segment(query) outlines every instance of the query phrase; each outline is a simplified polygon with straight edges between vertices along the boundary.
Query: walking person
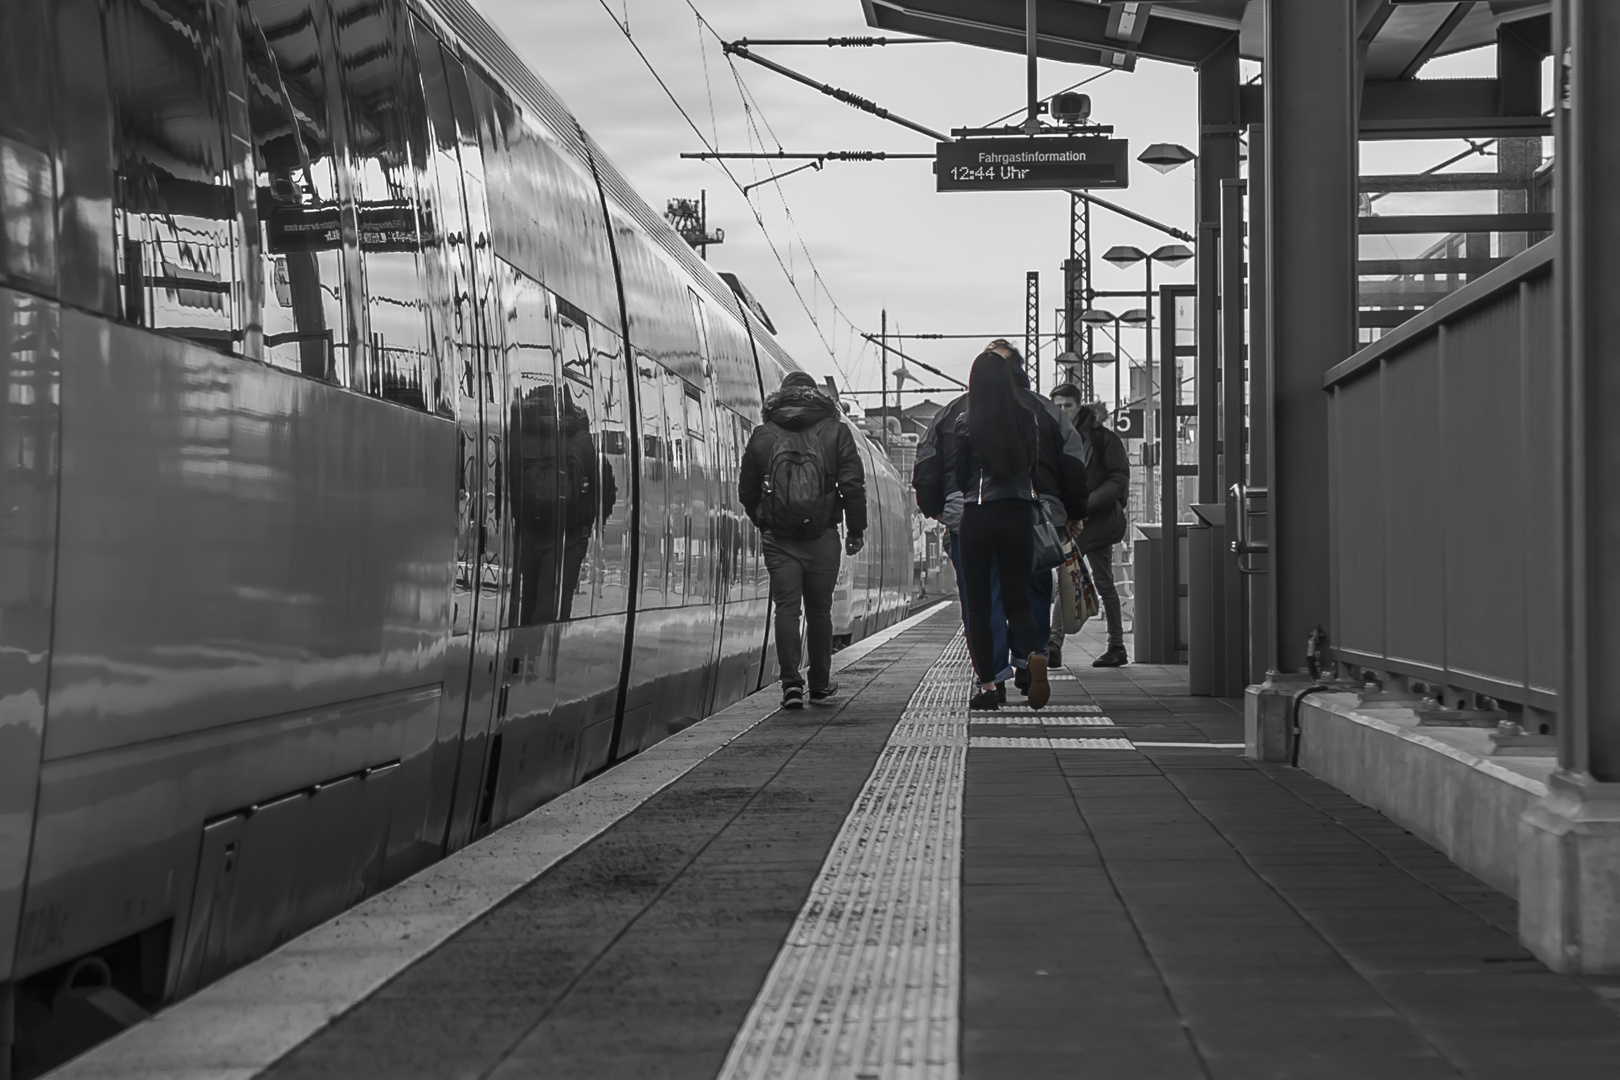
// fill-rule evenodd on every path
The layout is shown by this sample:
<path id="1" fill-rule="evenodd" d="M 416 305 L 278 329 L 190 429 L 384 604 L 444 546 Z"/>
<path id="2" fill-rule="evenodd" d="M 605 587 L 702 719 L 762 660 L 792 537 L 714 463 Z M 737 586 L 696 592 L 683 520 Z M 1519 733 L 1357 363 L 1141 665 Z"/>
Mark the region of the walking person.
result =
<path id="1" fill-rule="evenodd" d="M 867 519 L 864 471 L 853 436 L 830 397 L 820 392 L 809 373 L 792 372 L 764 404 L 763 423 L 753 430 L 739 472 L 739 498 L 750 521 L 760 530 L 775 611 L 775 634 L 785 709 L 802 709 L 806 699 L 805 679 L 800 668 L 806 643 L 810 703 L 831 704 L 838 686 L 831 681 L 832 601 L 840 563 L 840 520 L 847 527 L 842 550 L 852 556 L 863 548 Z M 808 631 L 801 639 L 801 611 Z"/>
<path id="2" fill-rule="evenodd" d="M 1079 388 L 1067 383 L 1054 389 L 1051 397 L 1076 428 L 1089 450 L 1087 474 L 1088 496 L 1086 526 L 1077 543 L 1085 557 L 1105 615 L 1108 637 L 1107 650 L 1093 662 L 1093 667 L 1119 667 L 1129 662 L 1123 639 L 1122 615 L 1113 566 L 1113 546 L 1123 540 L 1127 529 L 1125 505 L 1129 490 L 1129 460 L 1122 439 L 1102 422 L 1106 406 L 1100 403 L 1084 406 Z M 1056 621 L 1048 648 L 1048 666 L 1061 668 L 1063 633 L 1060 621 Z"/>
<path id="3" fill-rule="evenodd" d="M 1014 656 L 1024 656 L 1028 667 L 1028 696 L 1031 707 L 1044 707 L 1050 695 L 1045 654 L 1037 649 L 1037 631 L 1025 591 L 1010 586 L 1033 575 L 1035 510 L 1039 493 L 1057 495 L 1069 516 L 1071 534 L 1079 535 L 1086 503 L 1083 466 L 1062 452 L 1066 438 L 1060 420 L 1017 386 L 1006 359 L 992 350 L 976 358 L 970 376 L 967 406 L 955 424 L 953 476 L 964 501 L 960 540 L 967 609 L 967 631 L 979 686 L 969 705 L 974 710 L 995 710 L 999 704 L 994 671 L 979 658 L 990 655 L 990 571 L 994 565 L 1003 584 L 1001 598 Z M 1043 458 L 1059 464 L 1056 491 L 1039 464 Z"/>
<path id="4" fill-rule="evenodd" d="M 964 501 L 963 495 L 955 482 L 954 472 L 956 424 L 966 410 L 968 396 L 964 394 L 949 402 L 937 413 L 919 441 L 912 479 L 919 510 L 927 517 L 940 521 L 948 530 L 949 553 L 955 576 L 965 629 L 967 603 L 960 548 L 960 531 Z M 1000 597 L 999 576 L 992 567 L 990 583 L 990 655 L 982 659 L 995 673 L 995 682 L 1000 700 L 1005 701 L 1005 682 L 1015 677 L 1007 642 L 1007 630 Z"/>

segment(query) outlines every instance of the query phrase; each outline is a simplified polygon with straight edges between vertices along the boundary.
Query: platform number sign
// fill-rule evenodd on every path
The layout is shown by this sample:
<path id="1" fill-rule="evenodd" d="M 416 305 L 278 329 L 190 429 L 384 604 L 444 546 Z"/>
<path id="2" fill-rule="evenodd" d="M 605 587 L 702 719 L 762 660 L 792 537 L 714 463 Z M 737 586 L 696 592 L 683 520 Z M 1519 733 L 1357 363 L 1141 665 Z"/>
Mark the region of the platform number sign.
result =
<path id="1" fill-rule="evenodd" d="M 1123 439 L 1140 439 L 1144 437 L 1144 409 L 1129 409 L 1116 414 L 1114 427 L 1115 433 Z"/>

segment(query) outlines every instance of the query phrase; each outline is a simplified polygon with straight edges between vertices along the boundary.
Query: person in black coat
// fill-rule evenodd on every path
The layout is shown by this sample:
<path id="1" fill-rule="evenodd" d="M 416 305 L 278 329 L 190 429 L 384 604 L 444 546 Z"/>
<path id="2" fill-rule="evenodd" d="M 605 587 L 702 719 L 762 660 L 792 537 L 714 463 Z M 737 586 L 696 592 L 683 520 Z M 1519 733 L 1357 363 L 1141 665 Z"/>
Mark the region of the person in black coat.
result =
<path id="1" fill-rule="evenodd" d="M 1129 462 L 1123 440 L 1099 420 L 1100 405 L 1085 406 L 1079 388 L 1067 383 L 1052 390 L 1052 399 L 1070 420 L 1088 449 L 1087 484 L 1089 489 L 1086 524 L 1079 541 L 1104 610 L 1108 634 L 1108 649 L 1092 663 L 1094 667 L 1119 667 L 1129 662 L 1124 645 L 1121 608 L 1113 568 L 1113 547 L 1124 539 L 1127 528 L 1125 505 L 1129 489 Z M 1061 667 L 1062 628 L 1055 625 L 1048 647 L 1048 661 L 1052 667 Z"/>

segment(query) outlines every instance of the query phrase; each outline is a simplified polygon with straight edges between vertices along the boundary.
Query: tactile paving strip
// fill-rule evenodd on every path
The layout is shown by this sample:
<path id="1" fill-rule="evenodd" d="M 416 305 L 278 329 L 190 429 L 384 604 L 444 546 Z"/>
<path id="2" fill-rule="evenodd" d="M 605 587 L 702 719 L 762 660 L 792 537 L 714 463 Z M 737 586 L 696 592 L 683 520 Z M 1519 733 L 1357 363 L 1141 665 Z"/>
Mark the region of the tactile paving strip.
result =
<path id="1" fill-rule="evenodd" d="M 1133 750 L 1136 746 L 1127 738 L 1065 738 L 974 736 L 968 741 L 971 748 L 1016 748 Z"/>
<path id="2" fill-rule="evenodd" d="M 1102 707 L 1095 705 L 1076 705 L 1072 704 L 1052 705 L 1037 710 L 1024 703 L 1013 704 L 1009 703 L 1000 706 L 995 712 L 1028 715 L 1094 715 L 1102 713 Z"/>
<path id="3" fill-rule="evenodd" d="M 961 805 L 967 746 L 966 704 L 969 692 L 966 643 L 958 637 L 924 677 L 856 801 L 761 992 L 732 1045 L 720 1074 L 721 1080 L 816 1077 L 953 1080 L 958 1076 L 959 909 Z"/>

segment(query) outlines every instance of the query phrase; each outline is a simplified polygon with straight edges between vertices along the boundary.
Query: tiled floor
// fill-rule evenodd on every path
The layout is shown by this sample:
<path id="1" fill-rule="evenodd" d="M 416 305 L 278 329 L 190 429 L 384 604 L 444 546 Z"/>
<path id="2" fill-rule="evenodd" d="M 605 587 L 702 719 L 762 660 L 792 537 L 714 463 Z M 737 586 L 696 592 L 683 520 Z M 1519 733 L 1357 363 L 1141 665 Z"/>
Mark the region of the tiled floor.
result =
<path id="1" fill-rule="evenodd" d="M 1047 715 L 972 716 L 968 736 L 1035 740 L 1035 746 L 969 746 L 961 792 L 959 1059 L 913 1073 L 890 1066 L 822 1071 L 798 1062 L 782 1076 L 1158 1080 L 1330 1080 L 1620 1078 L 1620 1016 L 1592 986 L 1548 973 L 1515 943 L 1513 904 L 1383 818 L 1296 769 L 1253 764 L 1218 744 L 1242 741 L 1238 703 L 1186 697 L 1183 669 L 1137 665 L 1106 672 L 1089 668 L 1100 642 L 1085 634 L 1072 642 Z M 812 895 L 812 885 L 901 717 L 928 671 L 959 632 L 953 611 L 913 628 L 845 670 L 841 706 L 769 717 L 346 1014 L 271 1070 L 274 1076 L 714 1078 Z M 1118 749 L 1077 748 L 1079 739 L 1130 740 Z M 1198 743 L 1202 748 L 1144 748 L 1149 742 Z"/>

